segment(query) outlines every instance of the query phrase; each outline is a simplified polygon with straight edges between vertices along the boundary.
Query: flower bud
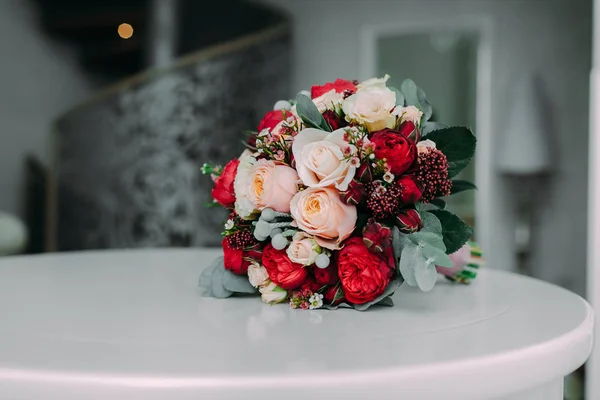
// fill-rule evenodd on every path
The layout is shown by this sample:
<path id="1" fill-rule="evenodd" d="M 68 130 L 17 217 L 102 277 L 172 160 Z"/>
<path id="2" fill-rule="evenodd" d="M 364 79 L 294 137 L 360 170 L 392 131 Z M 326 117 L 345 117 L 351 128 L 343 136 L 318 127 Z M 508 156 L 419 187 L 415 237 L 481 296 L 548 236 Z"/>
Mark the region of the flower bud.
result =
<path id="1" fill-rule="evenodd" d="M 400 199 L 402 204 L 406 205 L 410 205 L 415 203 L 422 197 L 423 189 L 421 184 L 417 180 L 415 176 L 411 175 L 405 175 L 400 177 L 397 181 L 397 185 L 400 187 L 401 191 Z"/>
<path id="2" fill-rule="evenodd" d="M 372 170 L 369 164 L 370 163 L 363 163 L 358 169 L 355 176 L 359 180 L 364 183 L 368 183 L 372 181 L 373 181 L 373 175 Z"/>
<path id="3" fill-rule="evenodd" d="M 363 241 L 366 247 L 370 250 L 374 252 L 382 252 L 391 245 L 392 236 L 392 232 L 390 228 L 378 222 L 373 219 L 369 219 L 369 220 L 363 229 Z"/>
<path id="4" fill-rule="evenodd" d="M 343 121 L 335 111 L 331 110 L 326 110 L 322 115 L 324 119 L 328 124 L 331 127 L 332 131 L 340 128 L 345 125 Z"/>
<path id="5" fill-rule="evenodd" d="M 287 291 L 279 287 L 272 282 L 266 285 L 259 288 L 261 294 L 261 298 L 265 303 L 270 304 L 274 304 L 283 302 L 287 297 Z"/>
<path id="6" fill-rule="evenodd" d="M 400 212 L 396 217 L 396 224 L 401 232 L 408 234 L 419 231 L 423 226 L 421 218 L 419 214 L 416 210 L 412 209 L 405 209 Z"/>
<path id="7" fill-rule="evenodd" d="M 340 196 L 343 202 L 347 204 L 354 205 L 358 205 L 364 200 L 366 196 L 366 192 L 363 184 L 355 180 L 353 180 L 349 183 L 347 191 L 340 192 Z"/>

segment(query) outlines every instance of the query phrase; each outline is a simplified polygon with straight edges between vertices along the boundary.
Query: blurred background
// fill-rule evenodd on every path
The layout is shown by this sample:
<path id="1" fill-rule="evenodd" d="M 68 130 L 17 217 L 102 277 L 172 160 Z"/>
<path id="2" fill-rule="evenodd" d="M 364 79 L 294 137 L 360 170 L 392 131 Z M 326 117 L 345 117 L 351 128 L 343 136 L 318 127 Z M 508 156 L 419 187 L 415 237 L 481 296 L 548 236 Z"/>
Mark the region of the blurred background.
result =
<path id="1" fill-rule="evenodd" d="M 474 225 L 490 267 L 531 275 L 558 284 L 585 297 L 589 115 L 589 76 L 592 64 L 592 0 L 361 0 L 268 0 L 213 2 L 190 0 L 0 0 L 0 255 L 108 248 L 217 245 L 224 215 L 204 205 L 210 201 L 210 180 L 199 172 L 204 161 L 223 163 L 242 151 L 242 131 L 254 128 L 277 99 L 293 98 L 297 91 L 338 78 L 361 79 L 390 73 L 392 86 L 409 77 L 424 89 L 434 108 L 434 119 L 453 125 L 470 125 L 479 139 L 475 164 L 462 173 L 466 179 L 474 179 L 480 189 L 449 200 L 450 208 Z M 583 371 L 578 371 L 567 383 L 568 399 L 582 398 Z"/>

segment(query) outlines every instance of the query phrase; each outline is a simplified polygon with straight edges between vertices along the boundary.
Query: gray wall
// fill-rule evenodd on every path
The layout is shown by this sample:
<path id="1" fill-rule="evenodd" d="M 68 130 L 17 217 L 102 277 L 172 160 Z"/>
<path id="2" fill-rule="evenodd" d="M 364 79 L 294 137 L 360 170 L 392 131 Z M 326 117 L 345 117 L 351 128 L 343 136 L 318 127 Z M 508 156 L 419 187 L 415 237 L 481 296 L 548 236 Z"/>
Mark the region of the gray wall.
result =
<path id="1" fill-rule="evenodd" d="M 557 169 L 548 197 L 540 199 L 540 222 L 533 233 L 538 236 L 533 255 L 536 275 L 547 280 L 558 282 L 580 293 L 584 293 L 585 279 L 588 110 L 588 76 L 590 68 L 591 30 L 591 1 L 551 0 L 545 1 L 459 0 L 421 1 L 261 0 L 285 9 L 294 16 L 295 64 L 295 89 L 307 88 L 313 83 L 329 81 L 338 77 L 363 78 L 360 74 L 360 34 L 362 26 L 383 23 L 438 19 L 443 20 L 454 17 L 485 16 L 493 22 L 492 52 L 492 122 L 494 139 L 499 140 L 502 136 L 511 93 L 510 86 L 520 74 L 539 70 L 548 93 L 550 116 L 558 144 Z M 513 269 L 515 264 L 512 248 L 512 215 L 510 208 L 512 197 L 503 181 L 496 175 L 493 184 L 498 190 L 492 201 L 495 224 L 487 250 L 489 263 L 496 268 Z"/>
<path id="2" fill-rule="evenodd" d="M 91 85 L 79 69 L 73 54 L 45 37 L 39 30 L 33 11 L 25 0 L 0 0 L 0 182 L 0 210 L 20 214 L 24 211 L 21 204 L 24 179 L 23 168 L 23 158 L 28 153 L 34 154 L 44 161 L 48 159 L 47 152 L 51 122 L 58 114 L 87 97 L 91 90 Z"/>

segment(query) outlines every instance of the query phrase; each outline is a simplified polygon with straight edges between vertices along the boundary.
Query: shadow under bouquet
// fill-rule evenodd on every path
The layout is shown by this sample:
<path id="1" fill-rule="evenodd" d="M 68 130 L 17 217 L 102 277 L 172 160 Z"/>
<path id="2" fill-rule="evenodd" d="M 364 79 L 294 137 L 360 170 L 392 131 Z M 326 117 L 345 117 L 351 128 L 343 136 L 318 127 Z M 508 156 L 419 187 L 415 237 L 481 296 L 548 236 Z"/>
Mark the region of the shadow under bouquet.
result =
<path id="1" fill-rule="evenodd" d="M 240 156 L 223 167 L 203 164 L 203 173 L 211 175 L 215 183 L 212 195 L 215 202 L 231 211 L 223 232 L 223 256 L 213 261 L 202 273 L 199 284 L 207 296 L 223 298 L 236 294 L 260 294 L 264 302 L 272 304 L 288 301 L 291 307 L 305 309 L 325 308 L 334 309 L 343 304 L 363 311 L 375 304 L 393 306 L 391 296 L 403 282 L 427 292 L 433 288 L 440 274 L 459 283 L 469 283 L 480 263 L 481 251 L 470 239 L 474 231 L 456 215 L 445 209 L 444 197 L 476 187 L 470 182 L 453 179 L 474 157 L 476 138 L 466 127 L 450 127 L 431 121 L 432 109 L 423 92 L 412 80 L 405 80 L 399 88 L 387 87 L 388 75 L 359 82 L 340 79 L 299 93 L 295 100 L 279 100 L 248 138 L 248 147 Z"/>

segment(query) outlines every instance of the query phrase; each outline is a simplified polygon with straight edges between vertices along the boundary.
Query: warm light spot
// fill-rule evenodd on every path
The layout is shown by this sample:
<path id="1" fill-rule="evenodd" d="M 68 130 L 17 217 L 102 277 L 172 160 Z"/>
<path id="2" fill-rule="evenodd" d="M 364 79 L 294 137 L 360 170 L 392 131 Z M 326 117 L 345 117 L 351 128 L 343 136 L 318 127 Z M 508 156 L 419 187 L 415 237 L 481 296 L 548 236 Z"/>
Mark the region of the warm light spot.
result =
<path id="1" fill-rule="evenodd" d="M 118 29 L 118 33 L 120 37 L 124 39 L 128 39 L 132 37 L 133 35 L 133 28 L 130 24 L 126 23 L 123 23 L 119 25 Z"/>

